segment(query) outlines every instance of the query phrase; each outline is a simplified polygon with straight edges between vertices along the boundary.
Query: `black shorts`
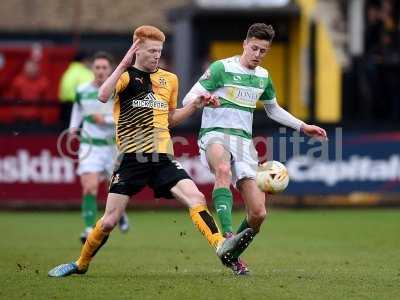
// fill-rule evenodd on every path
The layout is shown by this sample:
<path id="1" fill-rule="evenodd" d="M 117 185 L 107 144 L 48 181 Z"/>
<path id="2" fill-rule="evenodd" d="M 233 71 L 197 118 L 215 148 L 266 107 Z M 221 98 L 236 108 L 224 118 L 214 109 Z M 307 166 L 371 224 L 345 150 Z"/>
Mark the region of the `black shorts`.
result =
<path id="1" fill-rule="evenodd" d="M 148 153 L 125 153 L 121 156 L 119 165 L 117 165 L 111 178 L 109 192 L 113 193 L 126 195 L 130 197 L 138 193 L 147 185 L 154 191 L 156 198 L 174 198 L 170 191 L 181 179 L 191 179 L 190 177 L 183 168 L 172 156 L 166 154 Z"/>

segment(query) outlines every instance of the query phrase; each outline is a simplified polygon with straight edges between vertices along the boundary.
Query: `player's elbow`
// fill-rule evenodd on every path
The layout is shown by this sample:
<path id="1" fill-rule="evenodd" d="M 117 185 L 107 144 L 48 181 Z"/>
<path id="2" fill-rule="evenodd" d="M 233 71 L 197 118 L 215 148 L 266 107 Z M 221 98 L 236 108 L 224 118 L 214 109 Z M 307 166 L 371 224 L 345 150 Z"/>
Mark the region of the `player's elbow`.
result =
<path id="1" fill-rule="evenodd" d="M 181 109 L 174 109 L 169 112 L 168 121 L 169 127 L 170 129 L 177 126 L 177 125 L 181 123 L 182 119 L 182 115 L 177 113 L 179 112 L 177 111 L 181 111 Z"/>
<path id="2" fill-rule="evenodd" d="M 177 125 L 176 122 L 172 116 L 169 116 L 168 121 L 168 125 L 169 129 L 170 129 L 176 126 Z"/>
<path id="3" fill-rule="evenodd" d="M 110 96 L 110 93 L 106 91 L 104 87 L 102 86 L 101 86 L 98 93 L 98 100 L 104 103 L 105 103 L 109 100 Z"/>

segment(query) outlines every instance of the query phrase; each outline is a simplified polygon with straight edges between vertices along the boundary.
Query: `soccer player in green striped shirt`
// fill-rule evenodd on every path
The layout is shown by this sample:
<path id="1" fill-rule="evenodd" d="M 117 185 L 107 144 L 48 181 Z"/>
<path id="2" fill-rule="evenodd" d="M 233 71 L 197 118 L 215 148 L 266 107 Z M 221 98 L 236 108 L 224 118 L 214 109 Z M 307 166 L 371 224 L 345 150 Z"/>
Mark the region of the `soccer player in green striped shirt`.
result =
<path id="1" fill-rule="evenodd" d="M 247 215 L 236 232 L 240 232 L 249 227 L 258 232 L 266 216 L 266 196 L 257 186 L 255 180 L 258 162 L 257 153 L 252 142 L 252 132 L 253 114 L 258 100 L 264 104 L 268 117 L 284 125 L 311 136 L 326 140 L 326 134 L 325 130 L 317 126 L 307 124 L 296 118 L 279 106 L 276 99 L 275 90 L 268 71 L 260 65 L 271 46 L 275 33 L 273 27 L 260 22 L 250 26 L 243 44 L 243 53 L 239 56 L 231 57 L 213 62 L 209 68 L 192 88 L 183 100 L 184 107 L 199 95 L 207 92 L 219 98 L 220 106 L 216 108 L 212 107 L 204 107 L 198 143 L 202 162 L 208 166 L 215 176 L 215 183 L 213 193 L 213 201 L 223 232 L 226 237 L 233 235 L 231 210 L 232 210 L 232 194 L 230 188 L 231 182 L 235 185 L 245 202 Z M 232 264 L 231 268 L 235 274 L 242 275 L 249 273 L 247 266 L 239 258 L 241 253 L 236 253 L 237 260 Z"/>

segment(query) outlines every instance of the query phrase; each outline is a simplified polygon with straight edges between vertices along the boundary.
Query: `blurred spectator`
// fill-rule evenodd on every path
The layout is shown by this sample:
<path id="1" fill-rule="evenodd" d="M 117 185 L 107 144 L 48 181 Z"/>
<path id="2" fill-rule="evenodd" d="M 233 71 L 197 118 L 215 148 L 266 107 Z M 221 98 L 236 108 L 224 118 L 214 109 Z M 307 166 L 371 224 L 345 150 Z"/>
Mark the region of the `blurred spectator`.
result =
<path id="1" fill-rule="evenodd" d="M 28 60 L 25 64 L 22 72 L 12 81 L 8 95 L 9 99 L 15 100 L 19 103 L 25 104 L 30 103 L 35 105 L 16 106 L 12 114 L 14 119 L 31 120 L 36 120 L 40 118 L 40 107 L 36 104 L 44 100 L 49 100 L 49 82 L 47 78 L 40 73 L 39 63 L 33 60 Z"/>
<path id="2" fill-rule="evenodd" d="M 382 19 L 384 27 L 384 31 L 393 33 L 396 29 L 395 12 L 394 13 L 395 4 L 393 0 L 383 0 L 382 3 L 382 10 L 381 8 Z"/>
<path id="3" fill-rule="evenodd" d="M 381 114 L 382 117 L 389 119 L 398 120 L 400 116 L 400 94 L 399 90 L 400 82 L 400 55 L 398 46 L 394 38 L 394 34 L 386 32 L 380 37 L 380 42 L 376 47 L 371 49 L 370 59 L 371 63 L 375 65 L 375 69 L 380 88 L 377 90 L 375 100 L 375 108 L 377 112 Z"/>
<path id="4" fill-rule="evenodd" d="M 9 93 L 8 98 L 20 100 L 27 101 L 35 102 L 41 100 L 49 100 L 49 94 L 48 92 L 49 88 L 49 81 L 44 76 L 40 74 L 40 68 L 37 62 L 29 60 L 25 63 L 23 71 L 12 81 Z"/>
<path id="5" fill-rule="evenodd" d="M 69 122 L 71 112 L 73 103 L 75 98 L 76 89 L 80 84 L 90 82 L 94 79 L 94 75 L 90 69 L 90 58 L 86 53 L 79 51 L 64 73 L 61 79 L 59 91 L 59 97 L 61 104 L 61 120 L 65 128 Z"/>
<path id="6" fill-rule="evenodd" d="M 381 16 L 381 12 L 378 3 L 374 2 L 372 2 L 372 3 L 368 5 L 367 10 L 366 17 L 367 17 L 366 21 L 365 40 L 365 50 L 368 52 L 376 43 L 376 37 L 380 36 L 381 33 L 383 29 L 383 24 Z"/>
<path id="7" fill-rule="evenodd" d="M 367 3 L 366 25 L 365 38 L 365 50 L 364 63 L 361 69 L 361 76 L 363 81 L 361 88 L 363 96 L 362 101 L 359 105 L 360 114 L 365 117 L 373 117 L 383 120 L 398 120 L 400 117 L 400 93 L 398 89 L 400 85 L 400 49 L 399 45 L 398 16 L 399 1 L 387 0 L 378 1 L 374 0 Z"/>

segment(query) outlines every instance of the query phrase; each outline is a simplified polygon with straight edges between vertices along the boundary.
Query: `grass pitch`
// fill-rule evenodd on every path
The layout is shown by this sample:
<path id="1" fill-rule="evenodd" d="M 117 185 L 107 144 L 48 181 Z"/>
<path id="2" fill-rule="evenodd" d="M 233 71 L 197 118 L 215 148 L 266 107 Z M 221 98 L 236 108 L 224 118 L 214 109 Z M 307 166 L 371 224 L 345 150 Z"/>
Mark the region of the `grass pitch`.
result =
<path id="1" fill-rule="evenodd" d="M 381 210 L 341 210 L 285 211 L 273 210 L 261 233 L 257 237 L 244 256 L 253 274 L 247 277 L 235 277 L 221 264 L 212 250 L 192 225 L 186 211 L 167 211 L 129 212 L 133 226 L 132 230 L 124 235 L 116 231 L 95 258 L 88 273 L 82 276 L 75 275 L 61 279 L 47 278 L 47 271 L 58 264 L 71 261 L 77 258 L 80 246 L 78 238 L 83 225 L 78 212 L 54 212 L 50 213 L 0 212 L 0 227 L 3 235 L 0 244 L 0 299 L 222 299 L 400 299 L 400 210 Z M 237 225 L 240 221 L 243 213 L 236 212 L 234 216 Z"/>

